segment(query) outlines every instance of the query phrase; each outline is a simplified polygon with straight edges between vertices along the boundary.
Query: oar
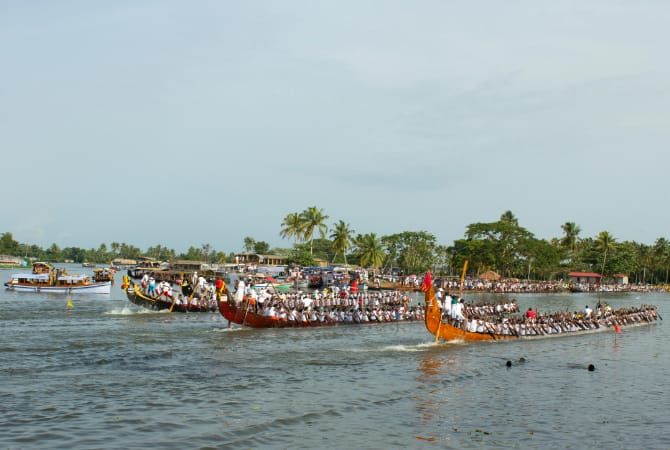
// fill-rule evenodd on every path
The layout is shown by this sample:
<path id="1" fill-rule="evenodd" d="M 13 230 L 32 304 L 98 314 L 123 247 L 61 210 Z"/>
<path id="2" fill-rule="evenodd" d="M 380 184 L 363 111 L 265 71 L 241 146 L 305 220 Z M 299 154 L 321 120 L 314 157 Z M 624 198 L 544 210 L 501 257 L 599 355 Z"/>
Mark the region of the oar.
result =
<path id="1" fill-rule="evenodd" d="M 197 286 L 199 286 L 199 284 L 198 280 L 196 280 L 196 284 L 192 287 L 192 291 L 188 298 L 188 302 L 187 305 L 190 305 L 192 299 L 195 293 Z M 173 304 L 170 309 L 170 312 L 172 312 L 172 306 L 174 306 L 174 301 L 173 299 Z M 186 310 L 188 311 L 188 306 Z"/>
<path id="2" fill-rule="evenodd" d="M 173 300 L 171 305 L 169 309 L 169 312 L 172 313 L 174 307 L 176 302 L 177 296 L 175 295 L 173 295 Z M 185 276 L 184 272 L 182 272 L 182 284 L 185 279 L 186 279 Z M 180 285 L 180 289 L 181 291 L 181 287 Z"/>
<path id="3" fill-rule="evenodd" d="M 177 296 L 178 295 L 173 295 L 173 300 L 171 305 L 169 309 L 169 312 L 172 313 L 174 307 L 176 302 Z"/>

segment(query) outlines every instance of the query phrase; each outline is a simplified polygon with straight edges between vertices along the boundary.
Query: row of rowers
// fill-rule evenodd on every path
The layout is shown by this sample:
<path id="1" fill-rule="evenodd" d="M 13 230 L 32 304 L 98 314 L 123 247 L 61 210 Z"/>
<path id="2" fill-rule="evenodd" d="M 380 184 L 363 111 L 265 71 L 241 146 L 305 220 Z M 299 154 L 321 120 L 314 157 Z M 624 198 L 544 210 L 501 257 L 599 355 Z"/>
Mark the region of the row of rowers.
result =
<path id="1" fill-rule="evenodd" d="M 468 312 L 465 316 L 457 319 L 449 318 L 449 322 L 458 327 L 471 332 L 520 336 L 541 335 L 547 335 L 599 329 L 603 327 L 610 328 L 618 326 L 647 323 L 657 320 L 656 306 L 644 305 L 640 307 L 622 308 L 618 310 L 614 310 L 603 308 L 602 313 L 588 316 L 582 313 L 564 311 L 548 313 L 541 313 L 536 311 L 531 315 L 526 314 L 509 316 L 484 314 L 475 312 L 477 308 L 467 308 Z"/>
<path id="2" fill-rule="evenodd" d="M 367 323 L 424 320 L 424 311 L 422 306 L 399 305 L 383 307 L 360 308 L 356 306 L 348 306 L 314 307 L 310 302 L 302 303 L 302 299 L 292 302 L 292 307 L 277 297 L 273 297 L 264 301 L 262 305 L 256 302 L 251 297 L 243 300 L 241 307 L 247 311 L 267 317 L 274 320 L 307 325 L 311 323 Z"/>
<path id="3" fill-rule="evenodd" d="M 479 316 L 496 315 L 515 313 L 519 311 L 518 305 L 516 299 L 496 303 L 466 304 L 463 299 L 457 296 L 445 295 L 443 289 L 439 288 L 436 292 L 436 299 L 439 307 L 443 313 L 443 317 L 449 317 L 453 319 L 462 319 L 466 317 L 471 317 L 475 315 Z"/>
<path id="4" fill-rule="evenodd" d="M 345 297 L 338 296 L 331 292 L 326 291 L 322 292 L 316 291 L 312 293 L 298 291 L 286 293 L 275 293 L 262 289 L 258 291 L 252 289 L 246 292 L 237 290 L 234 297 L 239 306 L 245 298 L 252 304 L 261 309 L 268 304 L 283 304 L 290 309 L 333 308 L 337 307 L 345 309 L 356 307 L 364 309 L 372 309 L 401 306 L 412 303 L 410 297 L 398 291 L 391 291 L 380 293 L 351 293 Z"/>

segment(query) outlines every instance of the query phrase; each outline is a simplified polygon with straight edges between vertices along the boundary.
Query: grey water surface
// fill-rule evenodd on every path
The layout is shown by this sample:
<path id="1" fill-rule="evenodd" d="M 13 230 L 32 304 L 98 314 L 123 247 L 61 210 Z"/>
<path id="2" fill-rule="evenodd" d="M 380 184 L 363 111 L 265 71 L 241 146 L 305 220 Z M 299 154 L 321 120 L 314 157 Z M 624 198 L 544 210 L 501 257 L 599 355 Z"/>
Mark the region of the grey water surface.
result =
<path id="1" fill-rule="evenodd" d="M 614 332 L 501 342 L 436 344 L 421 322 L 307 329 L 252 330 L 230 327 L 219 313 L 189 314 L 147 312 L 134 306 L 124 297 L 119 273 L 111 294 L 51 295 L 0 291 L 0 448 L 6 449 L 283 448 L 549 448 L 670 449 L 668 333 L 670 322 Z M 599 301 L 596 294 L 515 295 L 522 310 L 532 306 L 545 310 L 576 310 Z M 644 304 L 657 304 L 661 315 L 670 317 L 667 293 L 603 294 L 601 298 L 615 307 Z M 504 299 L 508 296 L 467 295 L 469 301 Z M 0 281 L 5 282 L 13 271 L 1 270 Z"/>

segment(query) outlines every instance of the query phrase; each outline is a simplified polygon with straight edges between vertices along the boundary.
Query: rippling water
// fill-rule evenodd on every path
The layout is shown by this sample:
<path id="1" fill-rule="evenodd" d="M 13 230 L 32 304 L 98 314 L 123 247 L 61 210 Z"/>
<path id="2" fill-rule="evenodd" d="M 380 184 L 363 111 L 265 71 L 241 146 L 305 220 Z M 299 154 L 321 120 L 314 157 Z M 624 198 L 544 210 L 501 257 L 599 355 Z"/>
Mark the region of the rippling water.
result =
<path id="1" fill-rule="evenodd" d="M 394 447 L 427 448 L 670 448 L 665 385 L 670 375 L 670 361 L 667 353 L 668 327 L 663 321 L 651 326 L 624 330 L 623 334 L 604 333 L 523 341 L 436 345 L 421 323 L 313 329 L 253 330 L 226 327 L 227 323 L 219 314 L 150 313 L 137 309 L 126 300 L 118 280 L 111 295 L 52 295 L 0 292 L 0 384 L 3 394 L 0 406 L 0 448 L 373 448 Z M 597 301 L 595 294 L 518 295 L 519 307 L 538 306 L 542 309 L 580 309 Z M 602 298 L 615 307 L 645 303 L 658 304 L 661 315 L 666 317 L 668 294 L 612 294 Z M 2 270 L 0 279 L 3 283 L 11 272 Z M 593 373 L 585 369 L 590 362 L 597 368 Z M 468 300 L 497 297 L 469 296 Z"/>

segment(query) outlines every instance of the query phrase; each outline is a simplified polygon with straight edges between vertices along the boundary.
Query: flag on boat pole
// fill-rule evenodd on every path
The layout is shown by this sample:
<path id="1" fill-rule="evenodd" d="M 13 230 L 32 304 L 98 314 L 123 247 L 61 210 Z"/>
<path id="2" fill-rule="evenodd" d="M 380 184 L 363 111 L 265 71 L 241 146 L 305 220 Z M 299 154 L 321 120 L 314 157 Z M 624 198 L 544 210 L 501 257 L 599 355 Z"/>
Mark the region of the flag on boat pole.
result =
<path id="1" fill-rule="evenodd" d="M 425 275 L 423 283 L 421 287 L 421 291 L 426 292 L 428 291 L 432 284 L 431 274 L 428 270 Z"/>

